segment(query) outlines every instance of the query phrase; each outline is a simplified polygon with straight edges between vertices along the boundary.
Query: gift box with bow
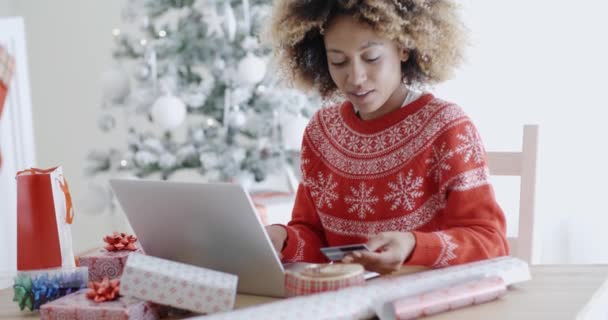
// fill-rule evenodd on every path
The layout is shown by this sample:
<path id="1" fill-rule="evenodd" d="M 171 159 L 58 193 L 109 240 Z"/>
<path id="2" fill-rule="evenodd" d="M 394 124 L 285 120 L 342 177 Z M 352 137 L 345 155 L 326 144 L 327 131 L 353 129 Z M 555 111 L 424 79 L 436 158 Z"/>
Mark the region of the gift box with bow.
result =
<path id="1" fill-rule="evenodd" d="M 49 320 L 54 319 L 72 320 L 85 319 L 108 319 L 141 320 L 152 320 L 159 319 L 162 314 L 162 308 L 154 304 L 133 298 L 120 296 L 120 282 L 118 279 L 110 280 L 106 278 L 99 282 L 93 282 L 89 283 L 89 289 L 81 290 L 46 304 L 41 307 L 40 311 L 41 319 L 45 319 Z"/>
<path id="2" fill-rule="evenodd" d="M 77 257 L 77 265 L 81 266 L 85 266 L 89 268 L 89 279 L 92 281 L 100 281 L 107 277 L 110 279 L 117 279 L 121 277 L 124 267 L 130 254 L 134 252 L 144 252 L 138 246 L 136 236 L 115 232 L 114 234 L 104 237 L 105 247 L 101 249 L 97 249 L 82 256 Z"/>

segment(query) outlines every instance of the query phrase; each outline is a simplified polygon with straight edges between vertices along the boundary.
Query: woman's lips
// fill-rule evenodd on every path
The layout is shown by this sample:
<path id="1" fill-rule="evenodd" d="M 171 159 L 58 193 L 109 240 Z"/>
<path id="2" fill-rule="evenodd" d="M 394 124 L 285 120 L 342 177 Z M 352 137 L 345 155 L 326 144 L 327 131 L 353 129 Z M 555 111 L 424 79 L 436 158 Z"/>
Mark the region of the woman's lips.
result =
<path id="1" fill-rule="evenodd" d="M 375 90 L 368 90 L 366 91 L 352 92 L 348 94 L 352 97 L 352 98 L 358 102 L 363 102 L 367 100 L 371 96 L 374 91 Z"/>

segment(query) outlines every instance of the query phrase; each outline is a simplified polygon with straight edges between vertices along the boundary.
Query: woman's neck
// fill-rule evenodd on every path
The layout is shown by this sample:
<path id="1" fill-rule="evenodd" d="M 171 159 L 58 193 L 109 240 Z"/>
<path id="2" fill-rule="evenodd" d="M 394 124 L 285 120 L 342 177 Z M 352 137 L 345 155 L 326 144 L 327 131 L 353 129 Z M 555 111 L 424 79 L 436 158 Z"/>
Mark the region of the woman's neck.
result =
<path id="1" fill-rule="evenodd" d="M 408 88 L 404 85 L 400 85 L 383 105 L 375 111 L 365 114 L 359 112 L 358 115 L 363 120 L 370 120 L 378 118 L 382 116 L 398 109 L 401 107 L 408 94 Z"/>

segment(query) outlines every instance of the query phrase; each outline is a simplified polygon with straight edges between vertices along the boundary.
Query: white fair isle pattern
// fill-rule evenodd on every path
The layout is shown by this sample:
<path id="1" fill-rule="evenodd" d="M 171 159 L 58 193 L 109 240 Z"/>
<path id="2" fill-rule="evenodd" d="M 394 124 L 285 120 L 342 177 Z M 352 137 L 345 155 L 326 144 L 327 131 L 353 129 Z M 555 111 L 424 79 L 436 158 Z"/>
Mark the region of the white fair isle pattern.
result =
<path id="1" fill-rule="evenodd" d="M 299 262 L 304 260 L 304 248 L 305 242 L 302 238 L 299 232 L 296 228 L 292 228 L 292 229 L 296 235 L 297 242 L 296 246 L 296 250 L 293 257 L 290 259 L 288 259 L 288 262 Z"/>
<path id="2" fill-rule="evenodd" d="M 433 265 L 433 267 L 444 267 L 449 266 L 449 262 L 457 257 L 454 251 L 458 248 L 458 245 L 452 241 L 452 237 L 445 232 L 439 231 L 434 233 L 439 239 L 441 243 L 442 247 L 441 251 L 437 259 Z"/>
<path id="3" fill-rule="evenodd" d="M 451 178 L 447 183 L 442 186 L 442 190 L 465 191 L 489 184 L 489 169 L 485 166 L 470 170 L 462 173 Z"/>
<path id="4" fill-rule="evenodd" d="M 396 182 L 389 182 L 388 186 L 391 190 L 391 192 L 385 195 L 384 200 L 388 202 L 392 202 L 391 209 L 392 211 L 402 208 L 410 211 L 414 209 L 416 199 L 422 197 L 425 193 L 419 189 L 421 189 L 423 181 L 423 177 L 414 177 L 413 174 L 414 170 L 410 169 L 407 176 L 405 179 L 402 172 L 398 174 Z"/>
<path id="5" fill-rule="evenodd" d="M 338 291 L 281 300 L 270 303 L 238 310 L 232 312 L 194 318 L 215 320 L 228 319 L 244 319 L 253 320 L 282 319 L 286 320 L 315 319 L 329 320 L 338 319 L 366 319 L 371 318 L 376 314 L 382 319 L 390 319 L 383 311 L 384 304 L 406 296 L 413 296 L 482 277 L 498 276 L 504 280 L 505 286 L 529 280 L 530 274 L 528 265 L 520 259 L 509 257 L 502 257 L 493 259 L 439 269 L 421 272 L 414 274 L 386 279 L 381 279 L 368 283 L 364 286 L 348 288 Z"/>
<path id="6" fill-rule="evenodd" d="M 301 159 L 301 164 L 302 166 L 307 165 L 310 163 L 310 159 L 308 157 L 308 149 L 306 146 L 302 146 L 301 151 L 301 155 L 300 153 Z"/>
<path id="7" fill-rule="evenodd" d="M 447 149 L 446 151 L 446 143 L 444 142 L 439 149 L 435 146 L 432 146 L 433 154 L 432 158 L 427 159 L 426 163 L 431 165 L 428 171 L 427 176 L 433 176 L 434 180 L 438 183 L 441 181 L 444 170 L 449 172 L 451 168 L 450 164 L 447 161 L 452 158 L 454 154 L 453 150 Z"/>
<path id="8" fill-rule="evenodd" d="M 231 310 L 234 305 L 237 287 L 237 276 L 225 273 L 202 268 L 135 253 L 130 255 L 121 279 L 121 294 L 160 304 L 201 313 L 214 313 Z"/>
<path id="9" fill-rule="evenodd" d="M 355 132 L 347 126 L 339 113 L 340 105 L 323 109 L 311 120 L 305 139 L 313 152 L 327 164 L 342 172 L 345 177 L 366 178 L 372 179 L 390 174 L 400 169 L 431 144 L 437 136 L 455 126 L 470 121 L 460 107 L 435 99 L 415 114 L 405 120 L 374 135 L 368 135 Z M 415 117 L 418 113 L 423 117 L 422 126 L 410 125 L 411 117 Z M 371 148 L 372 152 L 367 153 L 360 151 Z M 324 131 L 329 133 L 329 140 L 323 133 Z M 371 144 L 369 147 L 363 144 Z M 352 152 L 357 149 L 357 153 Z"/>
<path id="10" fill-rule="evenodd" d="M 361 237 L 370 237 L 381 232 L 392 231 L 400 231 L 405 232 L 415 230 L 433 219 L 438 212 L 446 207 L 445 194 L 447 190 L 456 191 L 465 191 L 489 184 L 489 173 L 487 167 L 482 167 L 464 172 L 452 178 L 442 185 L 439 191 L 430 196 L 427 200 L 414 211 L 410 213 L 396 218 L 372 221 L 358 221 L 351 219 L 339 218 L 321 211 L 318 212 L 320 218 L 323 226 L 327 230 L 337 234 Z"/>
<path id="11" fill-rule="evenodd" d="M 349 153 L 365 153 L 366 156 L 376 155 L 394 148 L 395 144 L 402 143 L 411 138 L 418 133 L 424 128 L 424 124 L 432 117 L 435 112 L 444 107 L 448 103 L 437 99 L 433 100 L 424 107 L 404 120 L 380 132 L 373 134 L 361 134 L 351 129 L 345 122 L 340 112 L 342 106 L 339 105 L 323 109 L 318 114 L 320 123 L 330 135 L 333 140 L 341 142 L 338 146 L 342 152 Z"/>
<path id="12" fill-rule="evenodd" d="M 305 182 L 307 179 L 306 171 L 306 167 L 310 164 L 311 160 L 308 156 L 309 150 L 305 145 L 302 145 L 300 155 L 300 165 L 299 167 L 301 175 L 300 180 Z"/>
<path id="13" fill-rule="evenodd" d="M 326 230 L 337 234 L 361 237 L 370 237 L 381 232 L 392 231 L 400 231 L 405 232 L 415 230 L 430 221 L 436 215 L 439 210 L 445 208 L 445 202 L 442 195 L 438 193 L 430 197 L 426 202 L 413 212 L 396 218 L 373 221 L 358 221 L 351 219 L 347 219 L 339 218 L 329 214 L 324 213 L 320 211 L 318 213 L 323 226 Z"/>
<path id="14" fill-rule="evenodd" d="M 462 141 L 462 144 L 457 147 L 456 152 L 458 154 L 464 154 L 464 162 L 467 163 L 472 159 L 476 164 L 482 163 L 484 159 L 483 158 L 485 153 L 483 147 L 481 140 L 476 132 L 471 125 L 466 125 L 466 134 L 458 134 L 457 138 Z"/>
<path id="15" fill-rule="evenodd" d="M 305 185 L 309 188 L 311 195 L 318 209 L 322 209 L 325 205 L 329 208 L 333 208 L 333 203 L 338 199 L 338 195 L 334 189 L 338 186 L 337 182 L 333 181 L 333 174 L 328 174 L 326 178 L 319 170 L 317 180 L 313 177 L 307 177 L 305 181 Z"/>
<path id="16" fill-rule="evenodd" d="M 358 217 L 365 220 L 367 213 L 374 214 L 373 206 L 378 202 L 378 198 L 372 194 L 374 189 L 375 188 L 371 187 L 367 188 L 364 182 L 361 182 L 358 188 L 351 187 L 351 195 L 345 197 L 345 202 L 350 205 L 348 212 L 351 213 L 357 213 Z"/>

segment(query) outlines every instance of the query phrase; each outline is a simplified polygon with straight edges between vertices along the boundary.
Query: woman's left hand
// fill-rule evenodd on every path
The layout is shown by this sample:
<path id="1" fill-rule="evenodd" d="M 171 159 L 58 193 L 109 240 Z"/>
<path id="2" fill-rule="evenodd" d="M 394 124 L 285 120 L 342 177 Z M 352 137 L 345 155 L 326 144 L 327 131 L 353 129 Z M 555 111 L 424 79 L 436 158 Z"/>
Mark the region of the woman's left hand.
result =
<path id="1" fill-rule="evenodd" d="M 416 242 L 414 235 L 409 232 L 383 232 L 369 239 L 367 245 L 370 251 L 356 251 L 346 256 L 342 261 L 344 263 L 359 263 L 363 265 L 366 270 L 377 272 L 382 274 L 389 273 L 399 270 L 402 265 L 414 249 Z"/>

